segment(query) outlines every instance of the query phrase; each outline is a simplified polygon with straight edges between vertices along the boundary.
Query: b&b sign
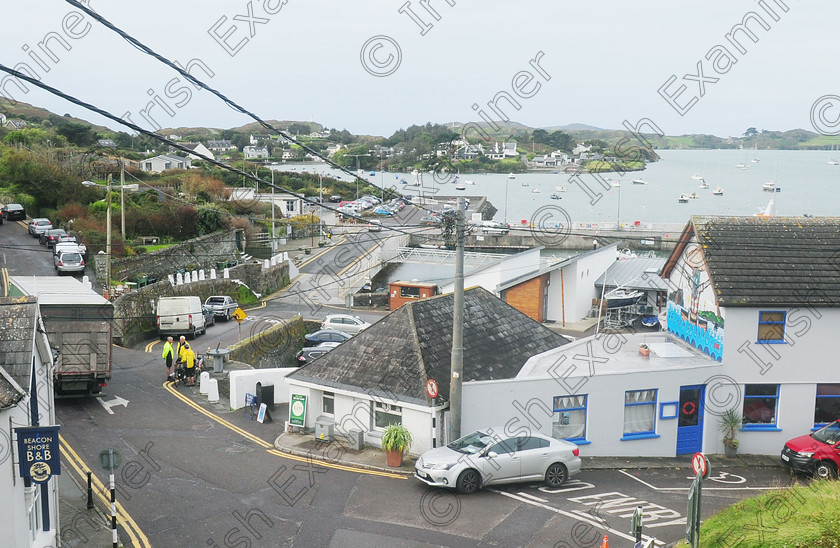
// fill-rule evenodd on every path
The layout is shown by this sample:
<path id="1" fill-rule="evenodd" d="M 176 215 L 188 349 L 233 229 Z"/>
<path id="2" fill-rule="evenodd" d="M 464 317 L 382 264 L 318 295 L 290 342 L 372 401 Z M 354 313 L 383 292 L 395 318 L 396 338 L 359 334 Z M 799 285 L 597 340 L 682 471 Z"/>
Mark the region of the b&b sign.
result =
<path id="1" fill-rule="evenodd" d="M 60 426 L 40 426 L 36 427 L 24 427 L 16 428 L 18 447 L 18 456 L 20 476 L 38 484 L 46 483 L 52 475 L 60 475 L 60 462 L 58 432 Z"/>

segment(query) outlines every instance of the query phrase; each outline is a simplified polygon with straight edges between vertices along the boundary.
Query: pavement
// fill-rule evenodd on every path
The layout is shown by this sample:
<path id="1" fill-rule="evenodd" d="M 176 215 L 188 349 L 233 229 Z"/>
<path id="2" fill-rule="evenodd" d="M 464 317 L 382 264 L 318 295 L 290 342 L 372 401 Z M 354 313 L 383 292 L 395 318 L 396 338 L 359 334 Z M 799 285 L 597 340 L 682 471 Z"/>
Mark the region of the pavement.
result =
<path id="1" fill-rule="evenodd" d="M 112 547 L 112 532 L 110 522 L 110 509 L 103 506 L 101 501 L 95 496 L 93 497 L 94 509 L 87 509 L 87 487 L 69 466 L 64 466 L 62 472 L 58 477 L 59 500 L 60 544 L 61 548 L 69 548 L 86 546 L 103 547 Z M 121 538 L 118 545 L 123 546 Z"/>

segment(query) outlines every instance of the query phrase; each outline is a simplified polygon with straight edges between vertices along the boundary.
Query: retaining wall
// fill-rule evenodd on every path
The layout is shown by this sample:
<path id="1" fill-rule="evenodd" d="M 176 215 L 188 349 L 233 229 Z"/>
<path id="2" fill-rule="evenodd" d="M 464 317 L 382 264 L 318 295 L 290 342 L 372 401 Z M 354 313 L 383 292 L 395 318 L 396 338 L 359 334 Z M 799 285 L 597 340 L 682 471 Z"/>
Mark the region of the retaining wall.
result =
<path id="1" fill-rule="evenodd" d="M 264 318 L 243 325 L 243 341 L 230 347 L 230 355 L 231 359 L 249 364 L 256 369 L 284 368 L 296 365 L 294 357 L 303 345 L 303 336 L 308 330 L 300 315 L 289 320 Z"/>

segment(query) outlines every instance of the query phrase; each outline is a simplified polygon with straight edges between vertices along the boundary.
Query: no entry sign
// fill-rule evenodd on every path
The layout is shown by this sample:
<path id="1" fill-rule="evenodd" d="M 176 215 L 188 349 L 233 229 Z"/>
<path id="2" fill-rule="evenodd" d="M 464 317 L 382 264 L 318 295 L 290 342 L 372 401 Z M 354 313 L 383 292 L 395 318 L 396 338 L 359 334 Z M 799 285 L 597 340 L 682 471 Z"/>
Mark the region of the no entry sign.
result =
<path id="1" fill-rule="evenodd" d="M 704 479 L 708 476 L 709 472 L 709 464 L 707 459 L 702 453 L 698 452 L 693 456 L 692 461 L 692 466 L 694 473 L 700 475 Z"/>
<path id="2" fill-rule="evenodd" d="M 426 384 L 426 391 L 430 398 L 435 398 L 438 396 L 438 386 L 435 380 L 429 379 Z"/>

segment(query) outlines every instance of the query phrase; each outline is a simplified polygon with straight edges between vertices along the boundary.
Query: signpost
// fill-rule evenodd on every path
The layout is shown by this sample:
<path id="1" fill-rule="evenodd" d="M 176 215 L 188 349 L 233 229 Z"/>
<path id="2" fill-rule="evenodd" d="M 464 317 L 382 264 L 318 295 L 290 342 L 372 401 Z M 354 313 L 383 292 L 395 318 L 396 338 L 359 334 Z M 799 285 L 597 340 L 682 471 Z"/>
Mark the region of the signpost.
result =
<path id="1" fill-rule="evenodd" d="M 630 534 L 634 535 L 637 545 L 641 546 L 642 536 L 642 521 L 643 517 L 642 506 L 637 506 L 633 514 L 631 524 L 631 529 Z"/>
<path id="2" fill-rule="evenodd" d="M 58 444 L 58 434 L 59 426 L 33 426 L 31 427 L 20 427 L 14 428 L 17 434 L 18 450 L 19 475 L 23 478 L 37 484 L 43 484 L 50 480 L 50 476 L 61 474 Z"/>
<path id="3" fill-rule="evenodd" d="M 290 418 L 289 423 L 293 426 L 303 427 L 305 423 L 306 404 L 307 396 L 298 394 L 291 394 L 290 411 Z"/>
<path id="4" fill-rule="evenodd" d="M 241 324 L 244 319 L 247 318 L 247 314 L 238 306 L 237 308 L 231 315 L 238 323 L 239 340 L 240 344 L 242 340 L 241 337 Z"/>
<path id="5" fill-rule="evenodd" d="M 119 467 L 121 460 L 120 454 L 116 450 L 108 448 L 99 453 L 100 463 L 105 469 L 109 471 L 111 514 L 112 536 L 112 544 L 113 548 L 118 548 L 117 523 L 116 505 L 115 492 L 115 483 L 114 470 Z"/>
<path id="6" fill-rule="evenodd" d="M 426 391 L 429 397 L 433 399 L 437 397 L 439 393 L 437 384 L 435 380 L 429 379 L 426 383 Z"/>
<path id="7" fill-rule="evenodd" d="M 689 490 L 688 496 L 686 520 L 686 539 L 692 548 L 696 548 L 700 547 L 699 536 L 701 520 L 701 502 L 702 480 L 709 476 L 710 468 L 708 460 L 703 454 L 698 452 L 692 457 L 692 467 L 696 475 Z"/>

